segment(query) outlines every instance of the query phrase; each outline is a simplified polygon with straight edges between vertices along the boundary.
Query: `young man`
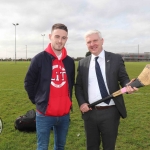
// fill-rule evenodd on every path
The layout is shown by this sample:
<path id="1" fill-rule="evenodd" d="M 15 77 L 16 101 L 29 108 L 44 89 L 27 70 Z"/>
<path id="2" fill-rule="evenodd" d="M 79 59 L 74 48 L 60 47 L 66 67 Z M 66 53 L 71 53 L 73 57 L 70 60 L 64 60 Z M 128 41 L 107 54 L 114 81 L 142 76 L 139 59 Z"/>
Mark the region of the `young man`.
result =
<path id="1" fill-rule="evenodd" d="M 71 57 L 68 56 L 65 47 L 64 47 L 68 37 L 68 31 L 67 27 L 63 24 L 58 23 L 53 25 L 49 38 L 51 42 L 45 50 L 35 56 L 32 60 L 24 81 L 25 88 L 32 103 L 36 105 L 36 126 L 37 132 L 37 150 L 48 150 L 48 146 L 49 142 L 51 128 L 53 127 L 54 135 L 54 150 L 64 150 L 69 124 L 69 113 L 72 106 L 72 91 L 74 83 L 75 70 L 75 66 L 74 61 Z"/>
<path id="2" fill-rule="evenodd" d="M 87 150 L 99 150 L 101 141 L 102 141 L 103 149 L 106 150 L 115 150 L 115 144 L 117 136 L 118 128 L 119 124 L 120 116 L 124 118 L 126 117 L 126 110 L 123 99 L 122 95 L 101 103 L 91 108 L 88 107 L 88 104 L 92 103 L 107 96 L 120 89 L 119 83 L 123 87 L 130 82 L 129 78 L 126 71 L 122 57 L 120 55 L 104 51 L 102 46 L 104 41 L 102 37 L 100 32 L 96 30 L 91 30 L 86 33 L 85 36 L 86 45 L 91 53 L 91 55 L 79 61 L 77 79 L 76 77 L 75 92 L 76 96 L 84 122 L 87 144 Z M 131 86 L 127 86 L 127 92 L 130 93 L 138 89 L 136 88 L 131 88 Z"/>

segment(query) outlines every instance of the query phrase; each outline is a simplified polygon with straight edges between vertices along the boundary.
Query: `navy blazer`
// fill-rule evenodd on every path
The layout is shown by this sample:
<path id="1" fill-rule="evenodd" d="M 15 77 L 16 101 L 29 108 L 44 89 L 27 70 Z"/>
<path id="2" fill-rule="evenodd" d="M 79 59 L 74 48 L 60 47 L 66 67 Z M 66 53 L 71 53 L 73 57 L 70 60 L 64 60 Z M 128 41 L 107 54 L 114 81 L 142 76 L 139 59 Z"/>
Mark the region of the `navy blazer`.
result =
<path id="1" fill-rule="evenodd" d="M 33 104 L 36 104 L 36 108 L 41 112 L 44 114 L 46 110 L 48 102 L 49 96 L 50 86 L 52 74 L 52 62 L 54 58 L 52 55 L 44 51 L 35 56 L 32 60 L 26 75 L 24 83 L 24 86 L 28 94 L 29 98 Z M 74 85 L 75 71 L 75 66 L 74 61 L 71 57 L 67 56 L 66 57 L 66 58 L 62 60 L 63 63 L 65 68 L 68 81 L 69 85 L 70 98 L 72 98 L 72 90 Z"/>
<path id="2" fill-rule="evenodd" d="M 124 62 L 122 58 L 119 54 L 115 54 L 110 52 L 105 51 L 105 55 L 106 79 L 108 87 L 110 94 L 114 93 L 115 92 L 120 89 L 120 86 L 123 87 L 130 81 L 127 73 L 125 67 Z M 91 55 L 79 61 L 78 68 L 77 72 L 78 71 L 76 79 L 75 89 L 75 93 L 79 106 L 80 106 L 84 103 L 89 103 L 88 100 L 88 80 L 89 68 L 91 57 Z M 118 110 L 123 119 L 124 118 L 127 116 L 125 105 L 124 102 L 123 97 L 121 94 L 120 96 L 113 98 L 113 99 Z"/>

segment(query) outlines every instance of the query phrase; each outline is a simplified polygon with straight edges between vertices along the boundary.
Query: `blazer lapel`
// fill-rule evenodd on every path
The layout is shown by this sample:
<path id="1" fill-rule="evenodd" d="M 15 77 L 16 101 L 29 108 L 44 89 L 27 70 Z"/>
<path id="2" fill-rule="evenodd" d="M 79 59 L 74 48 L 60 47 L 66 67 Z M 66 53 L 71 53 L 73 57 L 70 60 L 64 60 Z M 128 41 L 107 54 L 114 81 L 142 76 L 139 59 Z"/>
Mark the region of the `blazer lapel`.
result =
<path id="1" fill-rule="evenodd" d="M 105 69 L 106 73 L 106 77 L 108 88 L 110 87 L 110 80 L 109 82 L 110 76 L 109 78 L 110 72 L 110 64 L 111 62 L 109 53 L 105 51 L 105 65 L 106 71 Z"/>

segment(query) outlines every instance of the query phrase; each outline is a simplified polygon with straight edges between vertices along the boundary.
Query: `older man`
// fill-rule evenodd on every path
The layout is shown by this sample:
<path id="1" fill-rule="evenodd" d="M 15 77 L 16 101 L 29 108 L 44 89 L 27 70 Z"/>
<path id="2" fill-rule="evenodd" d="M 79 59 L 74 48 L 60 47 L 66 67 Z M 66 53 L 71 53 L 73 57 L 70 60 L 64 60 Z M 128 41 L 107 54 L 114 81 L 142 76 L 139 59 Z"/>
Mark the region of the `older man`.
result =
<path id="1" fill-rule="evenodd" d="M 125 67 L 123 59 L 120 55 L 108 52 L 103 49 L 103 45 L 104 41 L 100 32 L 96 30 L 90 30 L 85 35 L 85 39 L 88 49 L 91 53 L 91 55 L 79 61 L 78 68 L 78 72 L 76 80 L 75 91 L 76 96 L 84 122 L 87 144 L 87 150 L 99 150 L 101 141 L 102 141 L 103 149 L 106 150 L 115 150 L 115 144 L 117 136 L 120 117 L 125 118 L 126 116 L 126 110 L 124 102 L 122 95 L 119 96 L 101 103 L 91 108 L 87 105 L 107 96 L 120 89 L 120 85 L 123 87 L 127 85 L 130 81 L 127 73 Z M 131 86 L 127 86 L 127 93 L 131 93 L 138 89 L 136 88 L 132 88 Z"/>

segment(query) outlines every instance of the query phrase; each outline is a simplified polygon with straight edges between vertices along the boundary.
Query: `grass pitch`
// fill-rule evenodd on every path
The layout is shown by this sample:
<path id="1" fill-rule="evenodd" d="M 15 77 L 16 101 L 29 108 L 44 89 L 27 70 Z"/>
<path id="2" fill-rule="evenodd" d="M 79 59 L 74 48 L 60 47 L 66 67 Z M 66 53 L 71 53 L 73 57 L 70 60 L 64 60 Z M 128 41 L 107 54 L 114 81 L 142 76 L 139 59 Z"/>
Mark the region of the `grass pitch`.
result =
<path id="1" fill-rule="evenodd" d="M 36 132 L 30 133 L 22 132 L 15 130 L 14 126 L 14 122 L 17 117 L 24 114 L 31 109 L 35 109 L 35 106 L 29 101 L 25 90 L 24 89 L 24 78 L 28 68 L 30 62 L 17 62 L 16 64 L 13 62 L 0 62 L 0 117 L 3 121 L 3 130 L 0 136 L 0 150 L 36 150 Z M 149 126 L 150 118 L 150 86 L 139 88 L 139 91 L 133 94 L 128 94 L 124 95 L 126 107 L 127 108 L 128 116 L 126 119 L 121 119 L 120 122 L 119 131 L 116 146 L 116 150 L 150 150 L 150 124 Z M 71 119 L 69 131 L 66 146 L 66 150 L 85 150 L 85 136 L 83 122 L 81 116 L 74 94 L 73 95 L 73 112 L 71 112 Z M 146 64 L 150 63 L 150 62 L 126 62 L 126 68 L 129 75 L 131 79 L 137 77 L 142 71 Z M 53 150 L 53 132 L 50 138 L 50 145 L 49 150 Z M 77 67 L 77 61 L 76 64 Z"/>

